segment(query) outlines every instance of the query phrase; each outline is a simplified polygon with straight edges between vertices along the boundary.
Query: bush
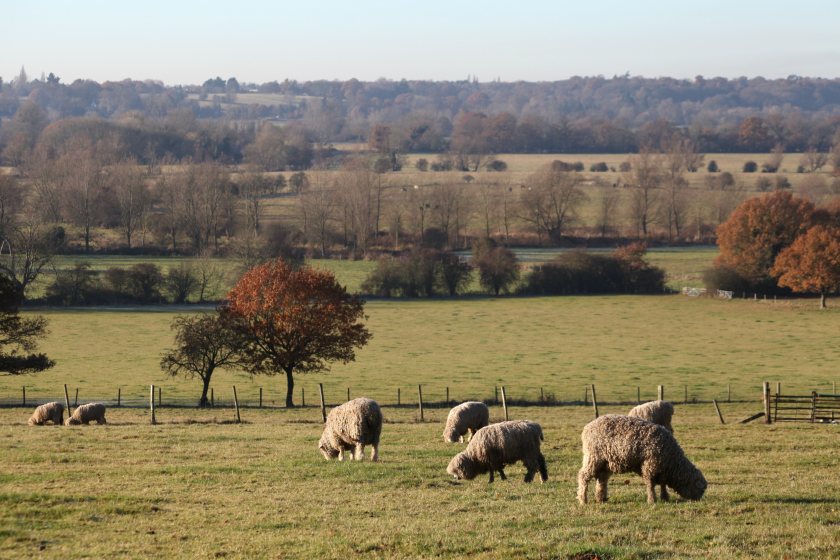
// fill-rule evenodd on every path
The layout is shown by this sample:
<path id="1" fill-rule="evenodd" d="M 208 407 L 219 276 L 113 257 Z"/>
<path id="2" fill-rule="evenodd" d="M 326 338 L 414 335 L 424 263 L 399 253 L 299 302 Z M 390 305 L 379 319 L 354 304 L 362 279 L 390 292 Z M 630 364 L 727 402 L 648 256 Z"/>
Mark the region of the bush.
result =
<path id="1" fill-rule="evenodd" d="M 622 172 L 627 173 L 625 172 L 630 172 L 632 168 L 632 165 L 630 161 L 624 161 L 620 163 L 619 167 L 619 171 Z"/>
<path id="2" fill-rule="evenodd" d="M 609 169 L 608 165 L 604 162 L 593 163 L 589 168 L 590 172 L 605 172 L 609 171 Z"/>
<path id="3" fill-rule="evenodd" d="M 46 289 L 46 299 L 49 304 L 56 305 L 86 305 L 97 302 L 98 272 L 92 271 L 90 263 L 76 263 L 68 270 L 58 270 L 53 283 Z"/>
<path id="4" fill-rule="evenodd" d="M 717 266 L 703 272 L 702 278 L 704 286 L 709 290 L 726 290 L 736 292 L 745 292 L 749 287 L 749 282 L 738 274 L 736 271 L 730 268 L 721 266 Z"/>
<path id="5" fill-rule="evenodd" d="M 753 173 L 757 171 L 758 170 L 758 166 L 756 162 L 754 161 L 748 161 L 744 163 L 742 170 L 745 173 Z"/>
<path id="6" fill-rule="evenodd" d="M 419 158 L 415 163 L 415 168 L 419 171 L 424 172 L 428 171 L 429 167 L 429 163 L 427 159 L 423 158 Z"/>
<path id="7" fill-rule="evenodd" d="M 551 164 L 552 171 L 571 172 L 579 172 L 584 170 L 584 166 L 582 162 L 578 161 L 573 163 L 569 163 L 561 160 L 554 160 Z"/>
<path id="8" fill-rule="evenodd" d="M 756 190 L 763 192 L 766 192 L 770 190 L 772 186 L 772 181 L 767 177 L 757 177 L 755 185 Z"/>
<path id="9" fill-rule="evenodd" d="M 772 163 L 766 162 L 761 165 L 761 171 L 764 173 L 775 173 L 778 171 L 778 167 Z"/>
<path id="10" fill-rule="evenodd" d="M 508 167 L 505 161 L 494 159 L 492 159 L 484 165 L 487 171 L 498 172 L 503 172 L 507 170 Z"/>
<path id="11" fill-rule="evenodd" d="M 708 164 L 707 165 L 707 171 L 710 173 L 715 173 L 719 172 L 719 167 L 715 160 L 710 160 Z"/>
<path id="12" fill-rule="evenodd" d="M 165 286 L 167 292 L 170 296 L 172 303 L 179 304 L 185 303 L 190 296 L 198 289 L 199 282 L 190 265 L 183 263 L 178 267 L 171 267 L 166 275 Z"/>
<path id="13" fill-rule="evenodd" d="M 478 251 L 477 256 L 474 250 L 473 263 L 479 271 L 480 282 L 483 287 L 498 296 L 501 291 L 508 292 L 510 288 L 519 278 L 519 267 L 517 259 L 513 252 L 506 248 L 491 243 L 485 248 Z"/>
<path id="14" fill-rule="evenodd" d="M 782 190 L 786 189 L 790 189 L 792 186 L 790 182 L 786 176 L 777 176 L 775 179 L 775 183 L 776 189 Z"/>
<path id="15" fill-rule="evenodd" d="M 383 257 L 377 262 L 377 266 L 364 281 L 361 288 L 363 292 L 380 297 L 390 297 L 401 296 L 408 297 L 435 296 L 441 289 L 453 297 L 464 289 L 469 282 L 471 267 L 452 252 L 423 249 L 416 249 L 397 258 L 391 257 Z"/>

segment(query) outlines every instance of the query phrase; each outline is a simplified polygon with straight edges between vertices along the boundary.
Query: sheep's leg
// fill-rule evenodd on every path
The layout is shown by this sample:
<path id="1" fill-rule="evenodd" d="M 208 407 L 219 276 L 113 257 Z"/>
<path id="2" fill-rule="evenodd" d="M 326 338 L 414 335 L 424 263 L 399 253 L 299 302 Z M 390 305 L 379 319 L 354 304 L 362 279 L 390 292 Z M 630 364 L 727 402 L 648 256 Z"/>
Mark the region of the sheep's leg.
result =
<path id="1" fill-rule="evenodd" d="M 548 479 L 547 467 L 546 462 L 544 456 L 540 453 L 538 457 L 539 468 L 540 478 L 543 483 L 547 481 Z"/>
<path id="2" fill-rule="evenodd" d="M 596 478 L 595 493 L 595 497 L 597 502 L 607 502 L 608 498 L 608 481 L 610 476 L 610 472 L 599 473 Z"/>
<path id="3" fill-rule="evenodd" d="M 364 444 L 356 444 L 353 451 L 353 459 L 357 461 L 362 461 L 364 458 Z"/>
<path id="4" fill-rule="evenodd" d="M 527 469 L 526 474 L 524 478 L 524 482 L 528 483 L 532 482 L 536 474 L 539 469 L 539 461 L 534 457 L 528 457 L 528 459 L 523 461 Z"/>
<path id="5" fill-rule="evenodd" d="M 338 460 L 339 462 L 343 462 L 344 460 L 344 449 L 341 447 L 339 447 L 338 454 Z"/>
<path id="6" fill-rule="evenodd" d="M 646 477 L 645 481 L 647 493 L 647 502 L 651 504 L 656 503 L 656 497 L 655 484 L 652 478 Z"/>
<path id="7" fill-rule="evenodd" d="M 494 469 L 491 468 L 489 472 L 489 483 L 493 483 L 494 481 Z"/>
<path id="8" fill-rule="evenodd" d="M 459 443 L 464 443 L 464 436 L 462 435 L 460 436 L 459 437 Z"/>
<path id="9" fill-rule="evenodd" d="M 587 504 L 587 497 L 588 485 L 592 477 L 590 470 L 585 466 L 579 470 L 578 477 L 578 483 L 577 498 L 580 504 Z"/>
<path id="10" fill-rule="evenodd" d="M 504 472 L 503 467 L 499 467 L 498 470 L 500 477 L 503 481 L 507 480 L 507 478 Z"/>
<path id="11" fill-rule="evenodd" d="M 377 462 L 379 457 L 378 454 L 378 444 L 373 444 L 372 446 L 371 461 L 376 462 Z"/>
<path id="12" fill-rule="evenodd" d="M 662 501 L 669 501 L 669 494 L 668 492 L 665 484 L 661 484 L 660 487 L 660 497 Z"/>

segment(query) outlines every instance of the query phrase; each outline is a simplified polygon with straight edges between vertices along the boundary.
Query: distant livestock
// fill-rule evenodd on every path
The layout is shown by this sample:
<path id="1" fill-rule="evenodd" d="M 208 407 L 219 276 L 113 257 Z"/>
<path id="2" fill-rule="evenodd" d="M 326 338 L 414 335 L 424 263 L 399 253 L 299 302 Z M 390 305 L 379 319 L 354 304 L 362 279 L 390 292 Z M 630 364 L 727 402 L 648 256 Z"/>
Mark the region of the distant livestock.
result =
<path id="1" fill-rule="evenodd" d="M 635 407 L 629 411 L 628 416 L 642 419 L 665 427 L 669 432 L 674 433 L 671 422 L 674 412 L 674 407 L 670 402 L 659 400 L 645 403 Z"/>
<path id="2" fill-rule="evenodd" d="M 39 406 L 35 409 L 28 421 L 28 424 L 32 426 L 39 425 L 37 426 L 44 425 L 51 421 L 55 425 L 62 425 L 64 421 L 63 417 L 64 409 L 64 405 L 59 402 L 51 402 Z"/>
<path id="3" fill-rule="evenodd" d="M 507 479 L 503 467 L 521 460 L 527 469 L 524 480 L 527 484 L 532 481 L 536 473 L 539 472 L 541 481 L 545 482 L 548 478 L 545 459 L 540 450 L 540 442 L 544 439 L 540 424 L 528 421 L 505 421 L 483 427 L 476 432 L 464 451 L 455 456 L 448 465 L 447 472 L 457 479 L 471 480 L 481 474 L 489 472 L 489 482 L 494 482 L 494 470 L 498 472 L 503 481 Z"/>
<path id="4" fill-rule="evenodd" d="M 662 485 L 661 500 L 669 500 L 666 484 L 684 498 L 694 500 L 701 499 L 707 487 L 707 483 L 701 472 L 688 459 L 672 434 L 665 428 L 638 418 L 616 415 L 605 415 L 587 424 L 582 431 L 583 465 L 578 474 L 578 499 L 581 504 L 587 503 L 588 483 L 596 478 L 596 502 L 607 502 L 607 489 L 609 477 L 613 474 L 633 472 L 642 476 L 646 485 L 648 503 L 656 503 L 655 485 Z"/>
<path id="5" fill-rule="evenodd" d="M 444 441 L 452 443 L 459 441 L 464 442 L 464 436 L 469 432 L 471 437 L 481 428 L 489 424 L 489 409 L 484 403 L 475 401 L 469 401 L 456 406 L 450 410 L 447 419 L 443 434 Z"/>
<path id="6" fill-rule="evenodd" d="M 89 403 L 78 406 L 71 416 L 65 421 L 65 425 L 70 425 L 89 424 L 91 421 L 95 421 L 99 424 L 106 424 L 105 413 L 106 409 L 104 405 L 100 403 Z"/>
<path id="7" fill-rule="evenodd" d="M 337 457 L 340 462 L 344 460 L 344 451 L 351 450 L 351 458 L 358 460 L 363 460 L 365 445 L 371 445 L 373 449 L 370 460 L 378 461 L 378 450 L 383 420 L 379 405 L 374 400 L 367 398 L 357 398 L 332 409 L 328 415 L 325 427 L 319 442 L 319 448 L 324 457 L 328 460 Z"/>

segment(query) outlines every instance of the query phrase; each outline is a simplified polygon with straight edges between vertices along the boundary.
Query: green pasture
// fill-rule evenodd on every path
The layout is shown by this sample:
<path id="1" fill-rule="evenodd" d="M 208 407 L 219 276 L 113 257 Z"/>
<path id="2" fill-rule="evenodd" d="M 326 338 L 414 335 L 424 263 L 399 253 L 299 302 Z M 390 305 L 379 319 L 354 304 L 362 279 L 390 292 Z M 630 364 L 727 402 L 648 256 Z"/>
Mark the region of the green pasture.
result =
<path id="1" fill-rule="evenodd" d="M 840 520 L 840 458 L 836 452 L 837 425 L 720 425 L 710 405 L 679 405 L 674 420 L 675 432 L 688 457 L 703 471 L 710 485 L 702 501 L 647 504 L 642 480 L 633 474 L 612 477 L 609 503 L 580 506 L 575 502 L 576 474 L 581 462 L 579 431 L 593 414 L 585 407 L 511 408 L 512 418 L 529 418 L 543 425 L 549 482 L 524 484 L 521 464 L 507 468 L 508 481 L 454 481 L 444 472 L 449 459 L 463 447 L 442 442 L 443 409 L 429 410 L 425 423 L 416 422 L 414 411 L 386 408 L 379 463 L 325 462 L 316 449 L 322 425 L 317 410 L 245 410 L 242 424 L 232 424 L 231 409 L 206 411 L 162 409 L 156 426 L 149 425 L 147 410 L 109 409 L 107 426 L 28 428 L 26 409 L 0 409 L 0 558 L 349 558 L 597 558 L 613 560 L 685 558 L 835 558 Z M 723 415 L 732 420 L 747 412 L 742 405 L 723 405 Z M 623 412 L 627 407 L 602 407 L 602 413 Z M 492 408 L 493 421 L 502 418 L 500 409 Z"/>
<path id="2" fill-rule="evenodd" d="M 667 398 L 683 401 L 687 387 L 689 400 L 727 399 L 730 386 L 733 400 L 758 401 L 761 381 L 781 382 L 784 392 L 831 391 L 832 382 L 840 381 L 837 366 L 840 354 L 836 341 L 838 310 L 818 311 L 815 301 L 785 302 L 742 300 L 726 301 L 676 296 L 607 296 L 532 298 L 467 298 L 452 300 L 373 300 L 366 305 L 367 324 L 374 337 L 351 364 L 334 364 L 329 372 L 299 376 L 295 402 L 300 402 L 302 387 L 309 405 L 316 404 L 318 383 L 323 382 L 329 403 L 343 401 L 349 387 L 351 396 L 367 395 L 385 403 L 395 403 L 399 387 L 403 404 L 415 403 L 419 383 L 428 401 L 443 401 L 448 386 L 451 400 L 494 399 L 494 387 L 505 385 L 509 398 L 537 401 L 540 394 L 562 401 L 583 400 L 585 385 L 594 383 L 601 401 L 635 401 L 638 386 L 643 400 L 655 397 L 657 385 L 665 385 Z M 24 384 L 30 401 L 59 399 L 66 383 L 73 397 L 78 387 L 81 401 L 97 399 L 114 400 L 119 386 L 124 400 L 147 399 L 149 383 L 162 386 L 163 403 L 191 404 L 198 399 L 199 382 L 163 376 L 157 362 L 173 340 L 169 325 L 178 312 L 194 312 L 193 308 L 172 309 L 163 307 L 156 310 L 39 310 L 49 321 L 50 333 L 41 348 L 58 363 L 54 369 L 35 375 L 0 378 L 0 401 L 19 402 Z M 284 401 L 285 379 L 221 371 L 213 379 L 217 398 L 229 401 L 234 383 L 244 403 L 257 404 L 259 387 L 263 387 L 265 404 L 275 405 Z"/>

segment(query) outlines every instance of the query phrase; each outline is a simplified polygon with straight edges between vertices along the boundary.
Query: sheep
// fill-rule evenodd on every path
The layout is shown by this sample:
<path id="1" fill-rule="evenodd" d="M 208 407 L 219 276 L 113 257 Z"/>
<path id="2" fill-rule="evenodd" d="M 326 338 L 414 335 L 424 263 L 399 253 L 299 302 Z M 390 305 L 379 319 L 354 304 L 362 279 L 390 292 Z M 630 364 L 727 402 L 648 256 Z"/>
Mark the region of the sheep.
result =
<path id="1" fill-rule="evenodd" d="M 700 500 L 708 486 L 702 473 L 688 459 L 672 434 L 665 428 L 638 418 L 618 415 L 605 415 L 587 424 L 582 431 L 583 464 L 578 474 L 577 500 L 582 504 L 586 504 L 588 484 L 592 479 L 596 479 L 596 502 L 607 502 L 607 486 L 610 475 L 631 472 L 639 473 L 645 480 L 648 503 L 656 503 L 655 484 L 661 484 L 663 489 L 661 497 L 665 502 L 669 499 L 665 485 L 669 486 L 685 499 Z"/>
<path id="2" fill-rule="evenodd" d="M 32 426 L 39 425 L 44 425 L 50 421 L 55 425 L 63 425 L 63 421 L 64 405 L 59 402 L 50 402 L 37 407 L 28 421 L 28 424 Z"/>
<path id="3" fill-rule="evenodd" d="M 106 424 L 105 413 L 105 406 L 100 403 L 87 403 L 76 408 L 72 415 L 67 418 L 65 425 L 71 425 L 88 424 L 92 421 L 95 421 L 99 424 Z"/>
<path id="4" fill-rule="evenodd" d="M 672 417 L 674 413 L 674 407 L 670 402 L 659 400 L 645 403 L 635 407 L 629 411 L 628 416 L 642 419 L 665 427 L 669 432 L 673 433 L 673 428 L 671 422 Z"/>
<path id="5" fill-rule="evenodd" d="M 367 398 L 356 398 L 332 409 L 328 415 L 325 427 L 319 442 L 319 449 L 327 461 L 338 456 L 338 461 L 344 461 L 344 450 L 351 450 L 351 459 L 362 460 L 364 456 L 364 446 L 370 444 L 373 448 L 371 456 L 371 461 L 378 461 L 378 450 L 383 419 L 379 405 L 374 400 Z"/>
<path id="6" fill-rule="evenodd" d="M 451 409 L 448 415 L 443 434 L 444 441 L 451 443 L 458 441 L 463 442 L 465 434 L 470 433 L 471 438 L 477 430 L 489 424 L 489 409 L 484 403 L 475 401 L 469 401 L 461 404 Z"/>
<path id="7" fill-rule="evenodd" d="M 540 441 L 544 439 L 540 424 L 528 421 L 505 421 L 483 427 L 476 432 L 464 451 L 452 458 L 446 471 L 458 480 L 462 479 L 469 480 L 489 471 L 489 482 L 494 482 L 494 471 L 498 471 L 503 481 L 507 478 L 503 470 L 504 466 L 521 460 L 527 469 L 524 481 L 529 484 L 539 470 L 541 482 L 547 481 L 548 477 L 545 459 L 540 450 Z"/>

